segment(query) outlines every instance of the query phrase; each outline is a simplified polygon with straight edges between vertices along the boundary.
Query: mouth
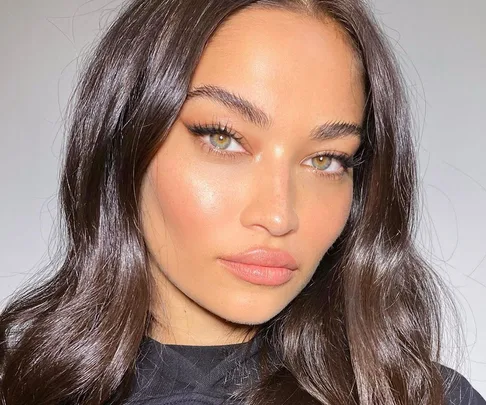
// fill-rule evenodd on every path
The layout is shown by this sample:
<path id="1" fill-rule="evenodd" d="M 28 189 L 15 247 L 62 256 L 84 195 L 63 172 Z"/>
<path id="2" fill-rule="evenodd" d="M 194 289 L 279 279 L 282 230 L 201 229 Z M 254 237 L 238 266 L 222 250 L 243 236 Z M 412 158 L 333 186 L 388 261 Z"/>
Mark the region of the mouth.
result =
<path id="1" fill-rule="evenodd" d="M 294 276 L 294 272 L 298 269 L 298 265 L 290 253 L 282 250 L 271 249 L 263 247 L 257 247 L 235 255 L 221 257 L 217 260 L 234 275 L 243 280 L 257 285 L 278 286 L 286 283 Z"/>
<path id="2" fill-rule="evenodd" d="M 239 278 L 250 283 L 258 285 L 277 286 L 287 283 L 294 275 L 294 271 L 284 267 L 270 267 L 254 265 L 244 263 L 228 261 L 223 259 L 219 259 L 222 264 L 233 274 Z"/>
<path id="3" fill-rule="evenodd" d="M 286 268 L 290 270 L 296 270 L 298 266 L 295 259 L 289 252 L 282 250 L 263 247 L 255 247 L 240 253 L 222 257 L 223 260 L 242 263 L 250 265 L 261 266 L 265 267 Z"/>

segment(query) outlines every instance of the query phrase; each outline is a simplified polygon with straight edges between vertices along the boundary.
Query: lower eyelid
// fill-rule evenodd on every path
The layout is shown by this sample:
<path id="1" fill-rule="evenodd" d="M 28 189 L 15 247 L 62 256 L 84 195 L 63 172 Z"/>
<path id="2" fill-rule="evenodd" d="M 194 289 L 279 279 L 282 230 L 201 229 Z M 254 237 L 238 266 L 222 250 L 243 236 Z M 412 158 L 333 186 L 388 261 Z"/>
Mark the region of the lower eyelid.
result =
<path id="1" fill-rule="evenodd" d="M 343 178 L 349 171 L 345 170 L 341 170 L 338 172 L 328 172 L 319 170 L 314 168 L 310 166 L 310 170 L 319 177 L 321 177 L 333 180 L 339 180 Z"/>

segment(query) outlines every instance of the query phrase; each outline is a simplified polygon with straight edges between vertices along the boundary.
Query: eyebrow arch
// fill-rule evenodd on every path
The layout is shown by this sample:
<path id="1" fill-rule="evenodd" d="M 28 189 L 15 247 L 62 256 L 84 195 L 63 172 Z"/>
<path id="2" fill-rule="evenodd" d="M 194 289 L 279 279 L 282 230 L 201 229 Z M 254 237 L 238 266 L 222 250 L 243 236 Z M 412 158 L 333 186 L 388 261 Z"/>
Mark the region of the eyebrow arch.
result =
<path id="1" fill-rule="evenodd" d="M 204 86 L 197 87 L 188 92 L 186 100 L 197 97 L 202 97 L 212 99 L 240 114 L 247 120 L 259 127 L 264 128 L 268 128 L 271 124 L 271 119 L 263 110 L 247 100 L 236 94 L 214 85 L 202 85 Z"/>
<path id="2" fill-rule="evenodd" d="M 361 139 L 364 131 L 362 126 L 357 124 L 340 121 L 338 122 L 331 122 L 322 124 L 315 127 L 311 132 L 311 136 L 310 136 L 312 140 L 326 140 L 337 139 L 342 138 L 348 136 L 354 136 Z"/>
<path id="3" fill-rule="evenodd" d="M 272 119 L 260 108 L 251 102 L 232 92 L 217 86 L 211 85 L 203 85 L 190 90 L 187 95 L 186 100 L 198 97 L 208 98 L 221 104 L 242 115 L 248 121 L 262 128 L 268 128 L 272 123 Z M 364 129 L 358 124 L 350 123 L 340 121 L 338 122 L 329 122 L 316 126 L 311 132 L 310 138 L 313 140 L 328 140 L 340 138 L 350 135 L 361 138 Z"/>

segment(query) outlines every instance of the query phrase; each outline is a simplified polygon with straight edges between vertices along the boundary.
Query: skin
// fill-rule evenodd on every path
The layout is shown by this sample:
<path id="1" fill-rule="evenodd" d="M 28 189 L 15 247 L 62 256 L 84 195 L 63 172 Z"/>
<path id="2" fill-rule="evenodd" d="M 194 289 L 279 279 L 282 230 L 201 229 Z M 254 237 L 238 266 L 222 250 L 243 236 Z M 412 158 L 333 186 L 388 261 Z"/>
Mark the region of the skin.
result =
<path id="1" fill-rule="evenodd" d="M 208 97 L 192 97 L 186 101 L 166 140 L 149 166 L 142 185 L 141 205 L 144 236 L 151 256 L 151 265 L 155 280 L 155 291 L 152 310 L 156 319 L 150 332 L 152 337 L 163 343 L 195 345 L 216 345 L 242 342 L 250 339 L 256 326 L 276 315 L 295 298 L 311 279 L 320 260 L 342 231 L 350 212 L 353 187 L 352 169 L 339 176 L 331 176 L 341 168 L 339 161 L 333 161 L 330 167 L 319 173 L 312 158 L 315 154 L 336 151 L 353 156 L 361 143 L 358 137 L 351 135 L 331 140 L 310 140 L 309 135 L 314 127 L 327 122 L 344 121 L 358 125 L 362 123 L 365 100 L 359 65 L 343 32 L 335 23 L 283 10 L 265 10 L 256 8 L 243 10 L 229 18 L 215 34 L 206 48 L 192 78 L 191 89 L 204 85 L 218 86 L 241 96 L 260 108 L 270 117 L 270 122 L 263 128 L 248 121 L 244 116 Z M 297 260 L 298 268 L 288 282 L 279 286 L 256 285 L 238 278 L 220 264 L 217 257 L 242 252 L 254 246 L 264 246 L 286 250 Z M 186 128 L 196 124 L 208 125 L 219 122 L 230 127 L 244 139 L 239 143 L 224 136 L 218 144 L 217 136 L 197 137 Z M 207 151 L 220 145 L 234 154 L 229 158 Z"/>

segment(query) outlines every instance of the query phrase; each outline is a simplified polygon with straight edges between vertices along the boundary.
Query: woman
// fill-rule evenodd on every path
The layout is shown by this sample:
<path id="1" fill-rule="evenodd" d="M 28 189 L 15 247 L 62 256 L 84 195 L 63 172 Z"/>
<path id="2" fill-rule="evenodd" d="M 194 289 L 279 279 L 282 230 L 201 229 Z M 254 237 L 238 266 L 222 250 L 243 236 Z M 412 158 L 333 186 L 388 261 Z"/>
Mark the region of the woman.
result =
<path id="1" fill-rule="evenodd" d="M 382 33 L 361 2 L 354 0 L 164 0 L 133 0 L 102 39 L 79 85 L 66 152 L 60 195 L 66 226 L 66 249 L 62 264 L 50 281 L 16 296 L 1 315 L 1 391 L 3 404 L 206 404 L 233 403 L 260 404 L 485 404 L 462 376 L 438 364 L 440 349 L 440 283 L 413 246 L 416 169 L 407 105 L 398 69 Z"/>

